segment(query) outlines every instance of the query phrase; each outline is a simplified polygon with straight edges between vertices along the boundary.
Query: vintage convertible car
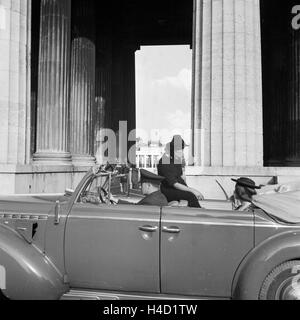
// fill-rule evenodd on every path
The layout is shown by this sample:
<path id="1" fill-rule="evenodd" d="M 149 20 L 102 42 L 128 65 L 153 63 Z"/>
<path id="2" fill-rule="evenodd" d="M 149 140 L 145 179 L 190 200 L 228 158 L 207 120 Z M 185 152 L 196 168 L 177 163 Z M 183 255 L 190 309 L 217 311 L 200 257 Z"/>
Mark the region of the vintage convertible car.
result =
<path id="1" fill-rule="evenodd" d="M 203 201 L 203 209 L 194 209 L 178 207 L 139 206 L 134 204 L 114 205 L 111 200 L 113 173 L 103 172 L 97 167 L 87 173 L 74 192 L 69 191 L 64 195 L 47 195 L 13 196 L 0 198 L 0 287 L 4 297 L 15 300 L 24 299 L 46 300 L 51 299 L 102 300 L 131 299 L 280 299 L 296 300 L 300 298 L 299 278 L 300 262 L 300 223 L 285 221 L 280 217 L 258 208 L 248 212 L 236 212 L 231 209 L 231 203 L 224 201 Z"/>

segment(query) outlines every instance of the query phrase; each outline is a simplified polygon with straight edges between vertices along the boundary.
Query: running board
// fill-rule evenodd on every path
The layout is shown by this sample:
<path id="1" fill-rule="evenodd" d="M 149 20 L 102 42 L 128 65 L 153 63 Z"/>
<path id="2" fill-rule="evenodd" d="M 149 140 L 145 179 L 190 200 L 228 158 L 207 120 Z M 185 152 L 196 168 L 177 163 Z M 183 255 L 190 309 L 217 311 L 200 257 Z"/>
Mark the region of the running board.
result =
<path id="1" fill-rule="evenodd" d="M 98 301 L 129 300 L 172 300 L 176 301 L 185 300 L 230 300 L 223 298 L 208 298 L 198 297 L 184 296 L 162 295 L 156 295 L 136 294 L 132 294 L 105 292 L 99 292 L 80 290 L 71 290 L 62 297 L 61 300 L 76 300 Z"/>

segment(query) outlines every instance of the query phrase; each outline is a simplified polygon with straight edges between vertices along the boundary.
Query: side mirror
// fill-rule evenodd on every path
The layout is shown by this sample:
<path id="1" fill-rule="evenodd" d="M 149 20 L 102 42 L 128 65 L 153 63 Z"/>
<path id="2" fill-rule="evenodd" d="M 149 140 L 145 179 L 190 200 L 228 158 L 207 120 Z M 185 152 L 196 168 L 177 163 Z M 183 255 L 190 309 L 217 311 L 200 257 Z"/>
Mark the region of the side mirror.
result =
<path id="1" fill-rule="evenodd" d="M 59 225 L 60 221 L 60 202 L 58 201 L 56 201 L 55 210 L 54 224 L 57 225 Z"/>

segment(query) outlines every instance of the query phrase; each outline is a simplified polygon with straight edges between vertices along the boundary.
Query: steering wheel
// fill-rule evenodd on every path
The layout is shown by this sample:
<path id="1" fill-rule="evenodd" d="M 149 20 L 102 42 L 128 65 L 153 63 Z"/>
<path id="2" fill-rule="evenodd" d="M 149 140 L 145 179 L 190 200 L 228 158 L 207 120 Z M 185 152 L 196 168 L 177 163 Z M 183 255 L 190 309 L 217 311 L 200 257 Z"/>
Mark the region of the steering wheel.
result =
<path id="1" fill-rule="evenodd" d="M 105 188 L 101 187 L 99 191 L 99 196 L 102 203 L 109 205 L 111 204 L 116 205 L 117 203 L 111 199 L 111 195 L 109 194 Z"/>
<path id="2" fill-rule="evenodd" d="M 109 195 L 107 191 L 106 192 L 105 188 L 101 187 L 99 187 L 98 194 L 99 192 L 99 197 L 102 203 L 109 204 L 110 200 L 109 199 Z"/>

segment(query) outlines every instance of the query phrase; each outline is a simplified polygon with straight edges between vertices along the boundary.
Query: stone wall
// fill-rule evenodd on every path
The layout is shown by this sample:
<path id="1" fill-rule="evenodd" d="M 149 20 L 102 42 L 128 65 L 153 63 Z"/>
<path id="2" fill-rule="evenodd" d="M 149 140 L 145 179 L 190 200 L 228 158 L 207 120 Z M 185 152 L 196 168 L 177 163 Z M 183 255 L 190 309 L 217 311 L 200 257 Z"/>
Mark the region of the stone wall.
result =
<path id="1" fill-rule="evenodd" d="M 62 193 L 67 189 L 75 189 L 80 181 L 90 168 L 91 167 L 79 167 L 81 168 L 71 167 L 66 168 L 58 166 L 43 166 L 27 165 L 23 166 L 9 165 L 0 165 L 0 195 L 17 194 L 25 194 L 48 193 Z"/>

